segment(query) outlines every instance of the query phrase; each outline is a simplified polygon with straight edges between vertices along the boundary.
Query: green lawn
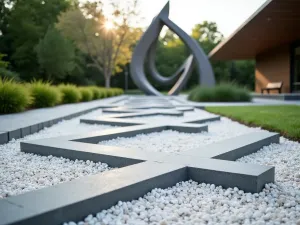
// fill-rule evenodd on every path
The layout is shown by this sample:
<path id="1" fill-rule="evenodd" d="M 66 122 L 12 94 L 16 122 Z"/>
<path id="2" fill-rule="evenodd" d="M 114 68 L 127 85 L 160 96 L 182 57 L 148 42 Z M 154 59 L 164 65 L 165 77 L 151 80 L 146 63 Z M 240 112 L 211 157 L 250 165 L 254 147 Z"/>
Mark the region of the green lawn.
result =
<path id="1" fill-rule="evenodd" d="M 228 117 L 232 119 L 251 126 L 258 126 L 271 131 L 275 131 L 280 133 L 287 138 L 295 140 L 300 141 L 300 106 L 292 105 L 281 105 L 279 106 L 239 106 L 217 107 L 206 107 L 207 111 Z"/>

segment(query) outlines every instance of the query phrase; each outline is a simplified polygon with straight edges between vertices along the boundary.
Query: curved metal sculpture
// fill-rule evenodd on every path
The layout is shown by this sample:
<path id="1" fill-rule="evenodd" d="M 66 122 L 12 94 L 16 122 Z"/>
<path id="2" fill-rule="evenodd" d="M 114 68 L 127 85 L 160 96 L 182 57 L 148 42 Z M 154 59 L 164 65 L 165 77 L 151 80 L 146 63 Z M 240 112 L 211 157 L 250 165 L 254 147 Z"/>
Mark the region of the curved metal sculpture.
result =
<path id="1" fill-rule="evenodd" d="M 212 68 L 208 59 L 204 52 L 197 42 L 193 39 L 168 18 L 169 14 L 169 1 L 157 16 L 153 20 L 148 29 L 147 29 L 134 50 L 130 66 L 131 76 L 135 84 L 148 95 L 163 95 L 153 87 L 146 78 L 144 66 L 146 60 L 148 57 L 149 69 L 149 73 L 154 79 L 156 81 L 162 84 L 172 84 L 177 78 L 177 81 L 169 92 L 168 95 L 176 95 L 183 88 L 191 74 L 194 64 L 196 64 L 199 77 L 199 84 L 206 86 L 215 86 L 215 80 Z M 161 30 L 164 25 L 177 34 L 190 50 L 191 54 L 176 72 L 171 77 L 165 77 L 159 74 L 155 65 L 155 52 L 157 43 Z"/>

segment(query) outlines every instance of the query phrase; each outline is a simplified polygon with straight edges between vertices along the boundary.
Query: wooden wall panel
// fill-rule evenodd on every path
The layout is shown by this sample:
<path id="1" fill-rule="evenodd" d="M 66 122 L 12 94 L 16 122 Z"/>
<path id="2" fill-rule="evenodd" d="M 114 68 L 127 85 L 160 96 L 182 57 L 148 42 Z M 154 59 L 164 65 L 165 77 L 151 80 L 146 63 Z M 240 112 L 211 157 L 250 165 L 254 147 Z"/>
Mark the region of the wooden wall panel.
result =
<path id="1" fill-rule="evenodd" d="M 261 93 L 261 88 L 266 87 L 268 82 L 278 82 L 282 81 L 284 82 L 282 90 L 283 93 L 290 93 L 290 45 L 285 45 L 276 47 L 256 56 L 255 84 L 255 91 Z M 275 91 L 271 93 L 275 93 Z"/>

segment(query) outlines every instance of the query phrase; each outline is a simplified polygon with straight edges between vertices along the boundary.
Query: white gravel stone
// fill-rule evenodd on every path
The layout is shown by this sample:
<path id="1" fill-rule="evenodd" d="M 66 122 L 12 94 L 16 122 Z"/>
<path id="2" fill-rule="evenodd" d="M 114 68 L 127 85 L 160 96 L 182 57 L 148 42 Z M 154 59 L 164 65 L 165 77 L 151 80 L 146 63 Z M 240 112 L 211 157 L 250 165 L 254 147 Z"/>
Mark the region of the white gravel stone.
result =
<path id="1" fill-rule="evenodd" d="M 114 225 L 121 224 L 151 224 L 168 225 L 173 224 L 177 225 L 210 224 L 222 225 L 229 224 L 261 224 L 274 225 L 281 224 L 300 225 L 300 180 L 299 176 L 300 166 L 300 144 L 281 137 L 280 144 L 274 144 L 265 147 L 256 153 L 249 155 L 237 160 L 241 162 L 275 166 L 275 184 L 267 184 L 262 192 L 253 194 L 244 192 L 236 187 L 232 188 L 224 189 L 220 186 L 216 186 L 213 184 L 199 184 L 193 181 L 181 182 L 172 187 L 165 189 L 154 189 L 143 197 L 129 202 L 120 202 L 111 208 L 97 213 L 93 219 L 89 218 L 93 223 L 85 223 L 79 222 L 76 224 L 87 224 L 85 225 L 98 224 Z M 161 141 L 163 138 L 163 143 L 157 138 L 158 134 L 146 135 L 140 135 L 139 137 L 119 139 L 105 142 L 105 144 L 138 147 L 145 150 L 145 146 L 141 147 L 139 143 L 147 141 L 147 145 L 151 144 L 161 150 L 163 145 L 170 138 L 174 141 L 173 137 L 176 136 L 180 141 L 176 142 L 175 146 L 178 144 L 185 147 L 182 143 L 183 138 L 179 137 L 183 134 L 168 131 L 160 133 Z M 228 138 L 240 134 L 254 131 L 259 128 L 250 128 L 223 118 L 221 122 L 217 122 L 209 123 L 210 128 L 208 134 L 215 131 L 215 136 L 211 135 L 211 139 L 216 137 L 217 133 L 224 133 L 217 139 Z M 212 142 L 215 140 L 206 140 L 203 137 L 201 144 Z M 152 142 L 153 138 L 156 142 L 156 146 Z M 205 136 L 204 132 L 201 135 Z"/>
<path id="2" fill-rule="evenodd" d="M 129 118 L 132 120 L 135 120 L 147 122 L 152 124 L 155 123 L 164 124 L 167 122 L 169 123 L 174 122 L 178 122 L 178 120 L 186 119 L 193 120 L 196 118 L 204 118 L 212 115 L 212 114 L 208 112 L 203 110 L 195 109 L 194 111 L 190 111 L 184 112 L 184 117 L 180 116 L 166 116 L 162 115 L 150 116 L 145 116 Z M 151 109 L 147 111 L 152 111 L 152 109 Z M 157 111 L 156 109 L 155 111 Z"/>
<path id="3" fill-rule="evenodd" d="M 164 189 L 154 189 L 142 198 L 128 202 L 121 202 L 109 209 L 98 213 L 94 218 L 90 215 L 84 219 L 86 225 L 99 224 L 115 225 L 118 224 L 156 224 L 164 225 L 173 224 L 187 224 L 191 225 L 196 224 L 214 224 L 218 225 L 229 224 L 283 224 L 281 223 L 295 225 L 300 218 L 300 195 L 292 197 L 288 191 L 292 189 L 286 189 L 277 184 L 269 184 L 269 189 L 265 189 L 259 194 L 253 194 L 237 191 L 237 188 L 224 190 L 220 185 L 212 189 L 210 184 L 199 184 L 193 181 L 181 182 L 170 188 Z M 287 207 L 278 204 L 279 199 L 273 196 L 273 193 L 277 193 L 288 202 L 295 202 Z M 79 222 L 78 225 L 83 223 Z"/>
<path id="4" fill-rule="evenodd" d="M 209 122 L 208 132 L 196 133 L 184 133 L 171 130 L 167 130 L 160 132 L 155 132 L 148 134 L 140 134 L 130 138 L 118 138 L 100 142 L 101 145 L 115 146 L 146 151 L 161 152 L 166 152 L 168 153 L 185 151 L 202 146 L 244 134 L 260 130 L 260 128 L 251 128 L 241 125 L 226 118 L 222 118 L 221 121 Z M 150 117 L 136 118 L 143 121 L 151 122 L 151 124 L 164 124 L 167 122 L 174 122 L 182 119 L 181 117 L 167 116 L 152 116 Z M 194 112 L 186 112 L 184 117 L 192 119 L 198 116 L 206 116 L 210 114 L 202 110 L 198 110 Z"/>
<path id="5" fill-rule="evenodd" d="M 88 175 L 103 172 L 110 169 L 107 164 L 99 162 L 95 163 L 88 161 L 76 160 L 74 161 L 60 157 L 61 158 L 50 156 L 42 156 L 20 152 L 20 142 L 66 135 L 69 135 L 113 128 L 110 126 L 97 125 L 79 124 L 79 118 L 92 118 L 101 115 L 101 110 L 97 110 L 80 117 L 65 121 L 63 121 L 49 128 L 46 128 L 35 134 L 30 135 L 18 140 L 13 140 L 6 144 L 0 146 L 0 198 L 4 198 L 10 196 L 15 195 L 53 185 Z"/>

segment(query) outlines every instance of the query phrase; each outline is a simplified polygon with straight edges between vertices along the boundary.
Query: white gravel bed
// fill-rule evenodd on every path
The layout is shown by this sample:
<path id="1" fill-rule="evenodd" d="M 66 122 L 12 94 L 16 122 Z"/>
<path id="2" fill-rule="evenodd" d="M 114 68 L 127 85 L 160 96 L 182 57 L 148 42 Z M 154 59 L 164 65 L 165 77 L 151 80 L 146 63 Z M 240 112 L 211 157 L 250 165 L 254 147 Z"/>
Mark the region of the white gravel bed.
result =
<path id="1" fill-rule="evenodd" d="M 127 119 L 133 120 L 142 121 L 144 122 L 154 124 L 152 123 L 159 124 L 164 124 L 167 122 L 169 123 L 181 121 L 184 119 L 185 120 L 193 120 L 197 118 L 204 118 L 212 115 L 212 114 L 203 110 L 201 110 L 195 109 L 194 111 L 190 111 L 184 112 L 184 116 L 168 116 L 162 115 L 148 116 L 132 117 Z M 147 111 L 154 111 L 151 109 L 149 110 L 144 110 Z"/>
<path id="2" fill-rule="evenodd" d="M 161 152 L 168 152 L 168 153 L 185 151 L 202 146 L 244 134 L 260 130 L 260 128 L 251 128 L 241 125 L 226 118 L 222 118 L 221 121 L 209 122 L 208 125 L 208 132 L 194 133 L 185 133 L 172 130 L 167 130 L 160 132 L 155 132 L 147 134 L 140 134 L 130 138 L 120 137 L 115 139 L 99 142 L 100 145 L 116 146 L 146 151 Z M 149 117 L 138 118 L 139 120 L 148 121 L 152 124 L 163 124 L 167 121 L 172 122 L 182 120 L 182 117 L 166 116 L 151 116 Z M 189 112 L 185 113 L 185 118 L 195 118 L 195 115 L 207 116 L 209 113 L 199 110 L 196 112 Z"/>
<path id="3" fill-rule="evenodd" d="M 107 164 L 100 162 L 96 163 L 88 161 L 77 160 L 73 161 L 68 159 L 49 156 L 42 156 L 20 152 L 20 142 L 66 135 L 69 135 L 113 128 L 111 126 L 80 124 L 79 122 L 79 118 L 92 118 L 101 115 L 101 110 L 97 110 L 77 118 L 61 122 L 49 128 L 46 128 L 37 133 L 25 137 L 17 140 L 13 140 L 6 144 L 0 146 L 0 198 L 4 198 L 10 196 L 19 194 L 52 185 L 67 181 L 84 176 L 101 172 L 103 172 L 110 169 Z"/>
<path id="4" fill-rule="evenodd" d="M 274 225 L 279 224 L 300 225 L 300 144 L 296 142 L 291 141 L 281 138 L 281 143 L 268 146 L 263 148 L 258 152 L 242 158 L 236 161 L 250 163 L 254 163 L 268 165 L 272 165 L 276 167 L 276 180 L 275 184 L 268 184 L 263 191 L 257 194 L 245 193 L 237 188 L 232 188 L 224 189 L 220 186 L 216 186 L 213 184 L 199 184 L 193 181 L 181 182 L 170 188 L 164 189 L 155 189 L 148 193 L 144 197 L 128 202 L 121 202 L 107 210 L 103 210 L 95 215 L 88 215 L 85 220 L 77 223 L 70 222 L 63 225 L 107 225 L 136 224 L 140 225 L 145 224 L 151 224 L 168 225 L 173 224 L 178 225 L 211 224 L 218 225 L 233 224 L 237 225 L 239 224 Z"/>
<path id="5" fill-rule="evenodd" d="M 121 202 L 107 210 L 103 210 L 95 215 L 88 215 L 84 220 L 77 223 L 74 222 L 64 223 L 64 225 L 119 225 L 123 224 L 140 225 L 148 224 L 171 225 L 191 225 L 200 224 L 221 225 L 232 224 L 236 225 L 243 224 L 270 225 L 281 224 L 298 225 L 300 222 L 300 200 L 299 187 L 292 190 L 295 192 L 288 192 L 293 189 L 282 189 L 281 185 L 275 184 L 268 184 L 262 192 L 254 194 L 245 193 L 237 188 L 222 189 L 222 187 L 211 184 L 199 184 L 193 181 L 181 182 L 170 188 L 164 189 L 154 189 L 142 198 L 128 202 Z"/>
<path id="6" fill-rule="evenodd" d="M 284 224 L 295 225 L 300 225 L 300 143 L 281 138 L 280 144 L 274 144 L 265 147 L 256 153 L 249 155 L 237 160 L 241 162 L 265 165 L 272 165 L 276 167 L 275 172 L 275 183 L 266 185 L 262 192 L 257 194 L 245 193 L 237 188 L 232 188 L 224 189 L 220 186 L 216 186 L 213 184 L 199 184 L 193 181 L 181 182 L 172 187 L 165 189 L 155 189 L 138 199 L 128 202 L 120 202 L 109 209 L 101 211 L 95 215 L 88 215 L 83 221 L 63 223 L 66 225 L 113 225 L 130 224 L 135 225 L 150 224 L 169 225 L 173 224 L 178 225 L 189 225 L 200 224 L 221 225 L 232 224 L 237 225 L 241 224 L 270 225 Z M 224 136 L 229 135 L 225 133 L 245 133 L 256 130 L 223 118 L 221 122 L 217 122 L 209 123 L 210 132 L 217 132 L 218 128 L 224 132 Z M 132 142 L 127 142 L 126 139 L 118 139 L 119 143 L 127 145 L 133 142 L 139 143 L 140 138 L 149 145 L 151 141 L 148 134 L 138 138 L 130 138 Z M 157 145 L 159 148 L 164 144 L 158 141 Z M 117 144 L 117 139 L 108 144 Z M 160 136 L 162 140 L 167 141 L 167 138 Z M 144 136 L 148 137 L 146 140 Z"/>

